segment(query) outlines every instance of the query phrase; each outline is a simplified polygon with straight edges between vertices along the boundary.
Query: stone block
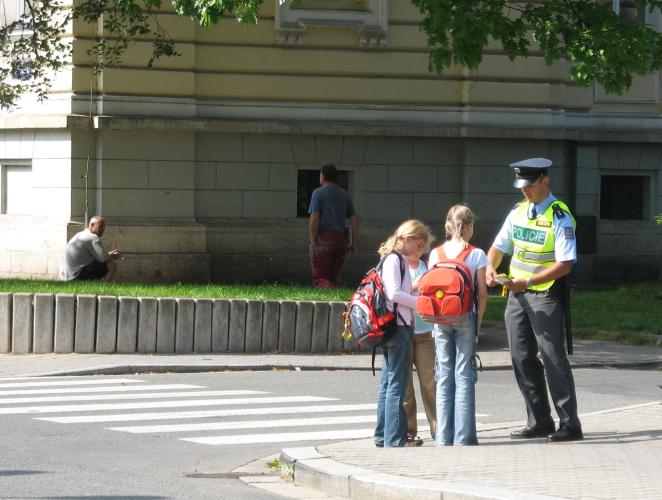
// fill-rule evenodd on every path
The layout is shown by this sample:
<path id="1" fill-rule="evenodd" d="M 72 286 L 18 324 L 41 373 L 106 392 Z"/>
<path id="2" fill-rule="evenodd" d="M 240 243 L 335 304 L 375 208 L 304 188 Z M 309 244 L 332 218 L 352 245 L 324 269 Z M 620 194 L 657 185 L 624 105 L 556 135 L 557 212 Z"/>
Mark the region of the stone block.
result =
<path id="1" fill-rule="evenodd" d="M 137 344 L 137 352 L 142 353 L 152 353 L 156 352 L 157 342 L 158 308 L 160 303 L 154 298 L 139 298 Z"/>
<path id="2" fill-rule="evenodd" d="M 55 298 L 55 314 L 54 337 L 54 353 L 70 353 L 75 352 L 74 347 L 76 316 L 76 299 L 74 295 L 64 294 L 58 294 Z"/>
<path id="3" fill-rule="evenodd" d="M 290 137 L 291 146 L 293 151 L 295 163 L 299 165 L 317 165 L 319 164 L 315 147 L 315 136 L 305 136 L 295 135 Z"/>
<path id="4" fill-rule="evenodd" d="M 194 352 L 199 353 L 208 353 L 212 351 L 212 301 L 208 299 L 196 299 L 195 302 L 194 339 Z"/>
<path id="5" fill-rule="evenodd" d="M 132 297 L 119 297 L 118 327 L 117 328 L 117 344 L 116 351 L 119 353 L 135 353 L 137 348 L 138 328 L 138 311 L 139 299 Z"/>
<path id="6" fill-rule="evenodd" d="M 343 314 L 346 309 L 346 304 L 339 302 L 334 302 L 330 304 L 329 320 L 328 337 L 327 352 L 336 353 L 345 351 L 345 342 L 341 334 L 344 329 L 344 318 Z"/>
<path id="7" fill-rule="evenodd" d="M 437 188 L 437 167 L 432 165 L 428 166 L 404 165 L 394 165 L 388 167 L 388 191 L 393 192 L 436 192 Z"/>
<path id="8" fill-rule="evenodd" d="M 597 216 L 599 213 L 599 200 L 597 195 L 576 195 L 576 203 L 575 207 L 576 215 L 593 215 Z"/>
<path id="9" fill-rule="evenodd" d="M 246 328 L 244 352 L 256 353 L 261 352 L 262 338 L 263 308 L 263 302 L 256 300 L 248 300 L 246 319 Z"/>
<path id="10" fill-rule="evenodd" d="M 640 168 L 647 170 L 658 170 L 660 167 L 662 159 L 662 150 L 658 144 L 641 144 L 641 153 Z"/>
<path id="11" fill-rule="evenodd" d="M 213 300 L 212 309 L 212 329 L 211 333 L 212 337 L 212 352 L 228 352 L 229 340 L 230 308 L 230 301 L 222 299 Z"/>
<path id="12" fill-rule="evenodd" d="M 578 168 L 577 172 L 576 189 L 577 195 L 598 195 L 600 187 L 600 177 L 598 169 L 588 168 Z"/>
<path id="13" fill-rule="evenodd" d="M 195 186 L 197 190 L 213 189 L 216 185 L 216 162 L 205 162 L 197 161 L 195 164 Z"/>
<path id="14" fill-rule="evenodd" d="M 438 173 L 437 176 L 438 182 L 437 187 L 437 191 L 441 193 L 451 193 L 455 194 L 463 191 L 462 180 L 463 167 L 459 164 L 455 166 L 441 166 L 437 168 Z"/>
<path id="15" fill-rule="evenodd" d="M 224 163 L 220 163 L 217 168 L 216 181 L 216 188 L 224 190 L 266 190 L 269 188 L 268 183 L 269 164 Z"/>
<path id="16" fill-rule="evenodd" d="M 97 307 L 97 300 L 96 296 L 90 295 L 78 295 L 76 305 L 76 321 L 75 328 L 74 351 L 77 353 L 91 353 L 95 352 L 95 342 Z"/>
<path id="17" fill-rule="evenodd" d="M 230 317 L 229 330 L 228 351 L 234 353 L 244 352 L 245 346 L 246 324 L 247 302 L 244 300 L 230 300 Z"/>
<path id="18" fill-rule="evenodd" d="M 413 195 L 413 212 L 417 218 L 429 221 L 433 221 L 437 224 L 432 228 L 435 233 L 439 232 L 439 220 L 445 220 L 446 214 L 451 206 L 461 201 L 460 195 L 456 193 L 417 193 Z M 436 234 L 438 240 L 443 241 L 443 234 Z"/>
<path id="19" fill-rule="evenodd" d="M 388 187 L 389 181 L 388 177 L 389 171 L 389 167 L 385 165 L 379 165 L 363 165 L 360 170 L 362 176 L 364 180 L 366 192 L 379 191 L 388 191 Z"/>
<path id="20" fill-rule="evenodd" d="M 54 296 L 51 294 L 45 294 L 39 293 L 34 295 L 34 339 L 33 352 L 38 354 L 43 353 L 49 353 L 53 352 L 54 340 L 55 307 Z"/>
<path id="21" fill-rule="evenodd" d="M 329 333 L 329 319 L 330 307 L 328 303 L 324 302 L 314 302 L 314 308 L 313 321 L 311 333 L 311 352 L 316 353 L 327 353 Z"/>
<path id="22" fill-rule="evenodd" d="M 242 191 L 220 191 L 208 190 L 202 191 L 200 190 L 195 192 L 195 212 L 197 217 L 241 217 L 242 213 Z"/>
<path id="23" fill-rule="evenodd" d="M 33 295 L 28 293 L 14 293 L 13 298 L 12 323 L 12 352 L 15 354 L 23 354 L 32 352 L 33 334 Z"/>
<path id="24" fill-rule="evenodd" d="M 398 164 L 412 164 L 414 159 L 414 141 L 409 138 L 387 137 L 369 137 L 365 159 L 365 164 L 385 164 L 389 165 Z"/>
<path id="25" fill-rule="evenodd" d="M 292 163 L 294 159 L 289 139 L 287 136 L 276 134 L 247 134 L 244 136 L 243 161 L 255 162 Z"/>
<path id="26" fill-rule="evenodd" d="M 367 219 L 384 220 L 395 220 L 399 221 L 413 217 L 413 196 L 409 193 L 393 193 L 371 192 L 366 192 L 364 195 L 364 213 L 363 218 Z"/>
<path id="27" fill-rule="evenodd" d="M 177 306 L 176 323 L 176 333 L 175 352 L 180 353 L 189 353 L 193 352 L 194 344 L 195 303 L 193 299 L 176 299 Z"/>
<path id="28" fill-rule="evenodd" d="M 311 351 L 313 327 L 314 305 L 312 302 L 297 302 L 297 309 L 295 335 L 295 352 L 300 353 L 310 353 Z"/>
<path id="29" fill-rule="evenodd" d="M 597 145 L 583 145 L 579 144 L 581 145 L 577 145 L 576 154 L 576 161 L 578 169 L 585 168 L 590 168 L 594 169 L 599 167 L 599 149 Z"/>
<path id="30" fill-rule="evenodd" d="M 270 353 L 278 350 L 278 331 L 280 308 L 279 302 L 275 301 L 265 301 L 263 306 L 262 325 L 262 341 L 261 352 Z"/>
<path id="31" fill-rule="evenodd" d="M 626 170 L 634 170 L 639 169 L 641 158 L 641 148 L 639 144 L 625 144 L 621 143 L 617 145 L 618 152 L 619 168 Z"/>
<path id="32" fill-rule="evenodd" d="M 13 295 L 10 293 L 0 293 L 0 353 L 7 353 L 11 352 L 12 330 L 12 301 Z"/>
<path id="33" fill-rule="evenodd" d="M 617 169 L 621 168 L 619 160 L 619 151 L 617 146 L 613 144 L 601 144 L 600 147 L 598 156 L 600 169 Z"/>
<path id="34" fill-rule="evenodd" d="M 297 168 L 293 165 L 279 164 L 269 166 L 269 181 L 268 188 L 271 190 L 284 191 L 288 191 L 292 192 L 297 190 Z"/>
<path id="35" fill-rule="evenodd" d="M 117 297 L 99 296 L 98 300 L 96 338 L 96 353 L 115 353 L 117 338 L 117 318 L 118 304 Z"/>
<path id="36" fill-rule="evenodd" d="M 281 218 L 296 217 L 296 196 L 294 191 L 245 191 L 243 194 L 243 216 L 250 218 Z"/>
<path id="37" fill-rule="evenodd" d="M 332 163 L 337 165 L 341 163 L 343 154 L 343 137 L 335 136 L 316 136 L 315 139 L 317 156 L 318 158 L 317 163 L 320 165 Z"/>
<path id="38" fill-rule="evenodd" d="M 101 175 L 99 178 L 104 189 L 113 188 L 127 188 L 131 189 L 148 187 L 148 162 L 145 160 L 141 161 L 135 160 L 105 160 L 104 158 L 100 171 Z"/>
<path id="39" fill-rule="evenodd" d="M 368 137 L 344 137 L 344 142 L 343 147 L 341 164 L 346 165 L 363 165 L 365 162 L 365 158 L 367 149 Z"/>
<path id="40" fill-rule="evenodd" d="M 433 138 L 419 138 L 414 141 L 414 163 L 418 165 L 458 165 L 462 164 L 461 146 L 460 142 L 455 140 L 448 140 Z"/>
<path id="41" fill-rule="evenodd" d="M 148 166 L 149 178 L 149 187 L 157 189 L 193 189 L 195 186 L 195 164 L 191 161 L 148 161 L 149 167 Z"/>
<path id="42" fill-rule="evenodd" d="M 157 329 L 156 344 L 156 353 L 175 353 L 176 313 L 176 303 L 175 299 L 167 298 L 158 298 L 158 305 Z"/>
<path id="43" fill-rule="evenodd" d="M 110 159 L 134 159 L 157 160 L 191 160 L 195 154 L 194 133 L 174 132 L 122 130 L 103 130 L 100 139 L 104 157 Z"/>
<path id="44" fill-rule="evenodd" d="M 511 189 L 512 183 L 512 171 L 501 166 L 494 167 L 473 165 L 466 168 L 466 186 L 467 190 L 473 193 L 502 193 L 507 192 Z"/>
<path id="45" fill-rule="evenodd" d="M 292 301 L 282 301 L 280 304 L 280 311 L 278 327 L 278 351 L 283 352 L 294 352 L 295 348 L 296 317 L 297 315 L 297 303 Z"/>
<path id="46" fill-rule="evenodd" d="M 196 134 L 195 156 L 198 160 L 211 161 L 242 161 L 242 134 L 222 133 L 206 133 L 200 132 Z"/>

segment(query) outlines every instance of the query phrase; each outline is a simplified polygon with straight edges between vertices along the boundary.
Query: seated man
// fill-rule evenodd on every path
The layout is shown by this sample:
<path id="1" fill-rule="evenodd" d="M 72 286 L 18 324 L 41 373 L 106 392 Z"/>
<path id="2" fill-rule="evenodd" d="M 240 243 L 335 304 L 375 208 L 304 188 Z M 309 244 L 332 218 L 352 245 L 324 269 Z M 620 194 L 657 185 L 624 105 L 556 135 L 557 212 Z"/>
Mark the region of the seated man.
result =
<path id="1" fill-rule="evenodd" d="M 120 251 L 116 249 L 106 252 L 100 239 L 105 230 L 105 219 L 100 216 L 93 216 L 90 221 L 88 228 L 74 235 L 67 245 L 60 271 L 60 279 L 65 281 L 76 280 L 96 280 L 113 281 L 117 270 L 116 261 L 124 260 Z"/>

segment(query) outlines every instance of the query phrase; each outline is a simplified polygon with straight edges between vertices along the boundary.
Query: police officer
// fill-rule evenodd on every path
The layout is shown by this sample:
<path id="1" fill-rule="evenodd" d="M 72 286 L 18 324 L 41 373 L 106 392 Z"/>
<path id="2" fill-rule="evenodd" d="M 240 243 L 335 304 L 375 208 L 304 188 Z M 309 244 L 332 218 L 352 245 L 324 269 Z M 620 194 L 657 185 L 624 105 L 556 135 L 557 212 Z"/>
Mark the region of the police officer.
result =
<path id="1" fill-rule="evenodd" d="M 489 264 L 486 271 L 487 284 L 491 286 L 498 284 L 496 272 L 505 253 L 512 256 L 508 275 L 510 279 L 504 284 L 510 290 L 505 315 L 505 321 L 515 375 L 526 404 L 528 419 L 526 427 L 511 433 L 511 437 L 521 439 L 547 436 L 549 442 L 581 440 L 583 436 L 578 416 L 574 380 L 564 346 L 563 326 L 564 308 L 560 293 L 561 279 L 570 273 L 577 258 L 574 219 L 566 205 L 554 197 L 550 190 L 550 179 L 547 170 L 553 163 L 546 158 L 531 158 L 510 165 L 515 171 L 514 187 L 520 188 L 525 198 L 512 209 L 488 253 Z M 547 396 L 546 381 L 560 422 L 559 430 L 555 428 Z M 542 362 L 536 357 L 540 351 Z"/>

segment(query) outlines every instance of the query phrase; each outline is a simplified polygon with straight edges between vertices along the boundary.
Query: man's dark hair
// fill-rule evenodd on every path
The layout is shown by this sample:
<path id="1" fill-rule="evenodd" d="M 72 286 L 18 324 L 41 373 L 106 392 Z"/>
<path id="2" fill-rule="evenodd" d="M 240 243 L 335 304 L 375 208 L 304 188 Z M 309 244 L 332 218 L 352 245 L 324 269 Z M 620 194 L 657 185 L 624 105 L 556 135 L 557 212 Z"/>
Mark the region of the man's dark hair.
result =
<path id="1" fill-rule="evenodd" d="M 338 171 L 334 164 L 326 164 L 321 167 L 321 172 L 325 180 L 332 182 L 337 182 L 338 176 Z"/>

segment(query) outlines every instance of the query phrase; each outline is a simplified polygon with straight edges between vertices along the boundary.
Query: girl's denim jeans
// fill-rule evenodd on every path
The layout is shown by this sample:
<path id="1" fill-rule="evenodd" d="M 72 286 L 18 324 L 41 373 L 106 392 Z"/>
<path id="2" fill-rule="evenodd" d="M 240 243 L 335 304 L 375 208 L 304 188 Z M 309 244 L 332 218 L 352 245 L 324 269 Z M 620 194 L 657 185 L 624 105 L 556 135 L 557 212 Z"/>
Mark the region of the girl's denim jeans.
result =
<path id="1" fill-rule="evenodd" d="M 436 365 L 435 369 L 436 389 L 437 433 L 435 439 L 435 445 L 477 445 L 475 410 L 475 386 L 477 375 L 475 358 L 476 346 L 476 334 L 474 317 L 470 317 L 466 322 L 456 326 L 434 326 L 436 356 Z"/>
<path id="2" fill-rule="evenodd" d="M 382 347 L 383 357 L 381 378 L 377 398 L 377 424 L 374 435 L 374 442 L 385 447 L 396 447 L 404 445 L 406 440 L 407 420 L 403 405 L 406 398 L 408 386 L 408 373 L 411 347 L 413 338 L 413 330 L 407 326 L 398 326 L 396 334 Z"/>

